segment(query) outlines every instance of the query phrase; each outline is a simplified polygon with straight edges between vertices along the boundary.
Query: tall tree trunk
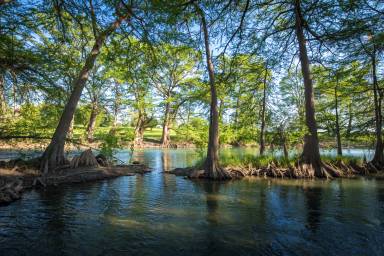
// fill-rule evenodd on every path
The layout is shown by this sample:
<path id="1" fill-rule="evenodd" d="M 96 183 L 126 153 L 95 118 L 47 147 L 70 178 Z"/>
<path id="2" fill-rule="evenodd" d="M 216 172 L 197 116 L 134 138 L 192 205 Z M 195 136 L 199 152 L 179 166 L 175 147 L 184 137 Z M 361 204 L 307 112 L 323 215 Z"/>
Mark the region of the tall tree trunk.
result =
<path id="1" fill-rule="evenodd" d="M 289 159 L 288 147 L 287 142 L 286 136 L 283 128 L 280 128 L 280 137 L 282 144 L 284 157 L 285 159 Z"/>
<path id="2" fill-rule="evenodd" d="M 186 124 L 187 124 L 186 128 L 187 126 L 186 137 L 186 141 L 189 142 L 189 132 L 190 128 L 189 126 L 190 122 L 191 110 L 191 104 L 192 103 L 188 102 L 187 115 L 187 119 Z"/>
<path id="3" fill-rule="evenodd" d="M 74 125 L 74 115 L 71 119 L 69 129 L 67 134 L 67 138 L 70 139 L 74 138 L 73 137 Z"/>
<path id="4" fill-rule="evenodd" d="M 17 98 L 17 77 L 15 72 L 13 71 L 11 71 L 12 81 L 12 89 L 13 105 L 13 116 L 17 115 L 16 114 Z"/>
<path id="5" fill-rule="evenodd" d="M 295 0 L 295 4 L 296 36 L 298 41 L 299 47 L 299 54 L 301 66 L 302 73 L 304 81 L 305 107 L 305 122 L 308 129 L 307 133 L 304 138 L 304 145 L 303 152 L 301 156 L 301 160 L 303 163 L 311 165 L 314 170 L 316 177 L 325 177 L 326 175 L 323 170 L 321 166 L 322 165 L 320 155 L 319 144 L 317 132 L 317 125 L 315 117 L 314 95 L 308 56 L 307 52 L 306 43 L 303 30 L 303 23 L 301 11 L 300 0 Z"/>
<path id="6" fill-rule="evenodd" d="M 93 104 L 92 102 L 92 107 L 90 115 L 90 117 L 86 132 L 87 134 L 87 139 L 89 143 L 93 142 L 94 138 L 94 131 L 96 124 L 96 120 L 98 113 L 98 106 L 96 102 L 94 102 Z"/>
<path id="7" fill-rule="evenodd" d="M 97 38 L 95 38 L 95 42 L 91 51 L 87 57 L 83 67 L 77 77 L 73 82 L 73 90 L 61 116 L 60 120 L 50 143 L 43 154 L 40 169 L 45 173 L 56 168 L 56 167 L 68 163 L 64 155 L 64 150 L 65 140 L 70 127 L 70 124 L 84 87 L 88 79 L 89 73 L 93 67 L 96 59 L 100 52 L 101 48 L 107 37 L 119 27 L 122 21 L 128 17 L 128 14 L 124 16 L 121 16 L 105 30 L 99 34 Z"/>
<path id="8" fill-rule="evenodd" d="M 342 150 L 341 139 L 339 122 L 338 101 L 338 84 L 339 82 L 337 74 L 336 75 L 336 83 L 334 91 L 335 103 L 335 113 L 336 121 L 335 125 L 336 131 L 337 149 L 337 154 L 338 156 L 342 156 Z"/>
<path id="9" fill-rule="evenodd" d="M 2 117 L 5 114 L 7 106 L 6 104 L 5 93 L 5 89 L 4 78 L 3 74 L 0 74 L 0 113 Z"/>
<path id="10" fill-rule="evenodd" d="M 145 126 L 144 128 L 145 121 L 145 117 L 144 115 L 140 110 L 138 114 L 138 119 L 136 123 L 134 134 L 134 146 L 137 147 L 142 147 L 143 145 L 143 137 Z"/>
<path id="11" fill-rule="evenodd" d="M 162 147 L 168 148 L 169 147 L 170 141 L 169 125 L 170 119 L 170 104 L 171 103 L 167 102 L 165 108 L 165 112 L 164 116 L 162 133 L 161 142 L 160 140 Z"/>
<path id="12" fill-rule="evenodd" d="M 376 143 L 374 156 L 372 160 L 372 163 L 378 167 L 381 167 L 384 163 L 384 156 L 383 151 L 384 147 L 382 137 L 382 122 L 381 97 L 381 93 L 378 86 L 376 67 L 377 67 L 376 52 L 376 51 L 375 47 L 372 56 L 371 55 L 372 68 L 373 89 L 374 95 L 375 118 L 376 130 Z"/>
<path id="13" fill-rule="evenodd" d="M 346 133 L 346 137 L 349 138 L 350 138 L 352 127 L 352 121 L 353 117 L 352 110 L 352 105 L 350 102 L 348 105 L 348 123 Z"/>
<path id="14" fill-rule="evenodd" d="M 119 83 L 116 79 L 115 81 L 114 86 L 114 95 L 115 93 L 113 108 L 113 128 L 116 128 L 117 124 L 117 118 L 120 106 L 120 97 L 121 95 L 119 89 L 120 84 Z"/>
<path id="15" fill-rule="evenodd" d="M 240 87 L 239 89 L 236 100 L 235 114 L 234 119 L 234 127 L 236 128 L 238 127 L 239 117 L 240 102 L 240 98 L 241 92 Z"/>
<path id="16" fill-rule="evenodd" d="M 260 155 L 263 155 L 265 150 L 265 118 L 266 100 L 266 96 L 267 80 L 267 76 L 268 72 L 267 65 L 265 67 L 265 73 L 263 83 L 263 96 L 262 105 L 261 118 L 260 137 Z"/>
<path id="17" fill-rule="evenodd" d="M 218 154 L 219 146 L 219 119 L 218 104 L 214 73 L 214 67 L 212 62 L 209 42 L 209 38 L 208 27 L 206 21 L 205 15 L 203 11 L 195 1 L 194 4 L 195 8 L 200 17 L 201 21 L 201 25 L 203 30 L 204 38 L 206 61 L 209 78 L 211 100 L 210 107 L 209 137 L 208 144 L 207 157 L 205 163 L 205 177 L 212 179 L 225 179 L 230 178 L 228 174 L 219 166 L 219 158 Z"/>
<path id="18" fill-rule="evenodd" d="M 224 99 L 220 99 L 219 108 L 218 107 L 219 117 L 219 123 L 222 124 L 223 122 L 223 115 L 225 103 L 224 105 Z"/>

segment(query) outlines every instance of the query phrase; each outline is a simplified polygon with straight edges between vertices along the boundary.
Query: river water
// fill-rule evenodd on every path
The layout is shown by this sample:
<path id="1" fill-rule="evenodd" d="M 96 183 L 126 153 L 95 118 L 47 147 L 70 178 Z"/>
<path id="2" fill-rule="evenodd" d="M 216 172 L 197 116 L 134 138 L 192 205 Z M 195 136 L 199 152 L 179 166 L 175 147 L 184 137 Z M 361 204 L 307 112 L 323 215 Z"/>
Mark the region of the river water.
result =
<path id="1" fill-rule="evenodd" d="M 197 158 L 197 154 L 190 150 L 144 150 L 135 153 L 134 158 L 149 165 L 153 171 L 149 174 L 124 177 L 98 182 L 31 191 L 24 194 L 23 199 L 0 209 L 0 255 L 206 255 L 384 255 L 384 181 L 362 178 L 350 180 L 340 179 L 332 181 L 288 180 L 251 178 L 223 183 L 219 182 L 193 181 L 163 173 L 164 170 L 191 165 Z M 116 156 L 123 160 L 128 159 L 128 151 L 121 151 Z"/>

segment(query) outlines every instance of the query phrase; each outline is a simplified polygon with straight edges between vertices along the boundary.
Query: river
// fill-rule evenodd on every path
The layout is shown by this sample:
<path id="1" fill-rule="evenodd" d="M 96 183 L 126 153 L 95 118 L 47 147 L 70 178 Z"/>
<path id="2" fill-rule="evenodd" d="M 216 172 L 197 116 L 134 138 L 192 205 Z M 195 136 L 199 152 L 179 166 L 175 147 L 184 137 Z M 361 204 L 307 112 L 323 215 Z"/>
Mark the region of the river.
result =
<path id="1" fill-rule="evenodd" d="M 251 178 L 228 182 L 193 181 L 163 173 L 164 170 L 191 165 L 198 159 L 197 154 L 190 150 L 170 150 L 149 149 L 135 152 L 134 159 L 148 164 L 154 170 L 148 174 L 124 177 L 98 182 L 30 191 L 24 194 L 22 199 L 0 209 L 0 255 L 208 255 L 384 255 L 384 181 L 366 178 L 352 179 L 338 179 L 333 181 L 291 180 Z M 116 156 L 123 160 L 129 159 L 128 151 L 120 151 Z"/>

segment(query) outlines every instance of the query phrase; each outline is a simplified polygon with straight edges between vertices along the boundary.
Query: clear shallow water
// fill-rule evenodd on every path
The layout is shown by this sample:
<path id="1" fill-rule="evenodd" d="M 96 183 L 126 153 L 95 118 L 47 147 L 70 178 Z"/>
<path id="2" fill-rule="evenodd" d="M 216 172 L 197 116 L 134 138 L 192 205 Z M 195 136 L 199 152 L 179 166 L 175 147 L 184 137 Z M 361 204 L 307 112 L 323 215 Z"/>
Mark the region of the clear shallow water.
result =
<path id="1" fill-rule="evenodd" d="M 27 192 L 23 199 L 0 209 L 0 255 L 384 255 L 384 181 L 368 179 L 321 181 L 247 179 L 225 183 L 194 181 L 162 173 L 163 170 L 190 165 L 196 160 L 197 155 L 188 150 L 146 150 L 135 153 L 134 158 L 154 168 L 151 174 L 125 177 L 99 182 Z M 123 160 L 128 159 L 128 151 L 122 151 L 117 156 Z"/>

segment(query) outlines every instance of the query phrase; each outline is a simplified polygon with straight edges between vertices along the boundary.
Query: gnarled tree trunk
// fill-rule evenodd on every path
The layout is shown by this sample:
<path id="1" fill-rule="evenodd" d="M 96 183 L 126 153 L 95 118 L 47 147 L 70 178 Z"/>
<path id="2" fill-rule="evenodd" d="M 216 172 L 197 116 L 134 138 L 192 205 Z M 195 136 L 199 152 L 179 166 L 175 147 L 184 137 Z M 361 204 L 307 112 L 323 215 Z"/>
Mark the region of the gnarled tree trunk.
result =
<path id="1" fill-rule="evenodd" d="M 61 116 L 59 123 L 55 131 L 51 141 L 42 156 L 40 169 L 45 173 L 56 168 L 56 167 L 67 163 L 68 162 L 64 155 L 64 150 L 65 140 L 69 130 L 71 121 L 86 82 L 88 80 L 89 74 L 94 65 L 96 59 L 107 37 L 120 26 L 121 22 L 128 17 L 129 12 L 126 16 L 121 16 L 109 27 L 98 35 L 91 51 L 87 57 L 83 67 L 77 77 L 73 82 L 73 90 Z"/>
<path id="2" fill-rule="evenodd" d="M 295 18 L 296 22 L 295 26 L 296 30 L 296 36 L 298 41 L 299 49 L 299 55 L 304 83 L 305 105 L 305 122 L 308 129 L 307 133 L 304 138 L 304 146 L 303 151 L 301 157 L 301 162 L 310 165 L 314 169 L 316 177 L 327 177 L 323 170 L 321 166 L 322 165 L 320 155 L 319 144 L 317 132 L 317 125 L 315 117 L 314 95 L 312 82 L 306 45 L 306 41 L 304 35 L 303 28 L 304 24 L 303 23 L 301 11 L 300 0 L 295 0 Z"/>

